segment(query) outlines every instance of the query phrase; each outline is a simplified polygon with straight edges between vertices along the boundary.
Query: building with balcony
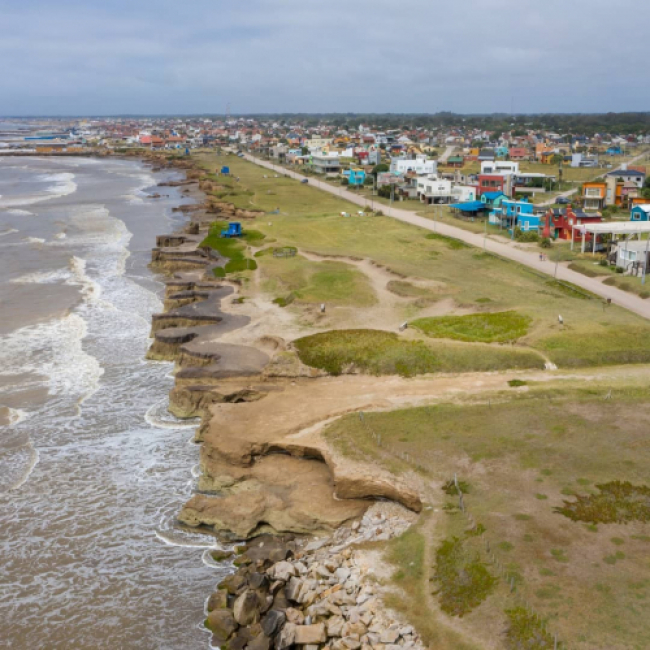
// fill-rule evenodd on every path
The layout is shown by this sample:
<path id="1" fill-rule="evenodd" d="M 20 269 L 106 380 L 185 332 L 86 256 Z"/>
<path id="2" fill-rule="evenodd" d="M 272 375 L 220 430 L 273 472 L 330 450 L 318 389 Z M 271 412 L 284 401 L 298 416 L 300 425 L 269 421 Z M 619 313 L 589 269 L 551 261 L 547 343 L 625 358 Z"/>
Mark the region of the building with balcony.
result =
<path id="1" fill-rule="evenodd" d="M 584 210 L 587 212 L 592 212 L 601 210 L 605 205 L 607 190 L 607 186 L 606 182 L 595 181 L 584 183 L 582 189 L 582 197 Z"/>

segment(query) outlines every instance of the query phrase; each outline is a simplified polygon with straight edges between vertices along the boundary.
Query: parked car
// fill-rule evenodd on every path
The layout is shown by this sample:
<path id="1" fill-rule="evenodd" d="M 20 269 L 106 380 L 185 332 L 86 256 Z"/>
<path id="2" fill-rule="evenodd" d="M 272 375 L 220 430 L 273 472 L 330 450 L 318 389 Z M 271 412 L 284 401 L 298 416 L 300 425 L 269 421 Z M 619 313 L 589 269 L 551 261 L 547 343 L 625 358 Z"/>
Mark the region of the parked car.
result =
<path id="1" fill-rule="evenodd" d="M 559 197 L 556 199 L 556 203 L 560 205 L 566 205 L 570 203 L 570 200 L 566 197 Z"/>
<path id="2" fill-rule="evenodd" d="M 308 179 L 307 178 L 303 178 L 300 182 L 303 184 L 307 184 L 308 183 Z"/>

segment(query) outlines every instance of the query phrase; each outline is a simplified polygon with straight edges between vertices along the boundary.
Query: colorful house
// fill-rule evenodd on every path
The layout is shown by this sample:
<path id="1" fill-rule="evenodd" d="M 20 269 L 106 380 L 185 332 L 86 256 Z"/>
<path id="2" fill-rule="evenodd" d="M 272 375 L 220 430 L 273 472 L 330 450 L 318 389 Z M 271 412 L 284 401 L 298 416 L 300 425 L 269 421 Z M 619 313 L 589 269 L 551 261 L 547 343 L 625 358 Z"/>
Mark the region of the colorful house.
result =
<path id="1" fill-rule="evenodd" d="M 607 186 L 606 182 L 595 181 L 584 183 L 582 189 L 582 197 L 585 211 L 596 211 L 600 210 L 604 207 L 607 191 Z"/>
<path id="2" fill-rule="evenodd" d="M 486 192 L 481 195 L 480 200 L 489 208 L 495 209 L 500 207 L 502 202 L 507 196 L 503 192 L 498 191 L 494 192 Z"/>
<path id="3" fill-rule="evenodd" d="M 577 210 L 573 210 L 572 206 L 567 206 L 567 208 L 556 209 L 558 208 L 549 209 L 545 214 L 543 218 L 543 224 L 542 236 L 554 239 L 571 240 L 573 230 L 573 226 L 603 222 L 600 214 L 590 214 Z M 590 233 L 586 233 L 585 241 L 589 241 L 591 237 Z"/>
<path id="4" fill-rule="evenodd" d="M 630 221 L 650 221 L 650 204 L 638 204 L 633 207 L 631 211 Z"/>
<path id="5" fill-rule="evenodd" d="M 447 160 L 447 166 L 458 168 L 462 167 L 464 163 L 464 158 L 461 156 L 450 156 Z"/>
<path id="6" fill-rule="evenodd" d="M 521 200 L 516 200 L 503 198 L 499 207 L 491 212 L 489 218 L 490 223 L 507 227 L 511 232 L 513 227 L 518 228 L 524 232 L 538 231 L 540 224 L 540 217 L 534 213 L 534 205 L 525 199 Z"/>
<path id="7" fill-rule="evenodd" d="M 366 176 L 366 172 L 364 170 L 357 168 L 352 168 L 343 174 L 347 176 L 349 186 L 363 186 L 365 181 Z"/>

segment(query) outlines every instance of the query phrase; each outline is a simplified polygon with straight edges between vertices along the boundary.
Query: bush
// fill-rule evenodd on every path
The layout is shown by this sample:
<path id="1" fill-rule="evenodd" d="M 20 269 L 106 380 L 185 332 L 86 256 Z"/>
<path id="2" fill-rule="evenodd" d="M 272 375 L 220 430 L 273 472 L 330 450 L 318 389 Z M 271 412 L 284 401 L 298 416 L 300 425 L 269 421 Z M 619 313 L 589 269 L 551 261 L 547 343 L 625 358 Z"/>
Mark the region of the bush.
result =
<path id="1" fill-rule="evenodd" d="M 616 267 L 616 273 L 622 274 L 624 273 L 624 269 L 620 267 Z"/>
<path id="2" fill-rule="evenodd" d="M 540 247 L 544 249 L 548 249 L 552 247 L 552 244 L 550 238 L 546 237 L 545 237 L 541 239 L 540 243 Z"/>
<path id="3" fill-rule="evenodd" d="M 605 260 L 604 258 L 600 260 L 599 260 L 598 264 L 601 266 L 606 267 L 608 266 L 608 262 L 606 258 Z"/>
<path id="4" fill-rule="evenodd" d="M 349 181 L 348 178 L 344 177 L 343 177 L 340 182 L 341 185 L 343 186 L 347 186 L 349 185 Z"/>
<path id="5" fill-rule="evenodd" d="M 517 227 L 515 230 L 515 237 L 516 241 L 524 243 L 530 243 L 539 241 L 539 234 L 535 231 L 523 231 Z"/>

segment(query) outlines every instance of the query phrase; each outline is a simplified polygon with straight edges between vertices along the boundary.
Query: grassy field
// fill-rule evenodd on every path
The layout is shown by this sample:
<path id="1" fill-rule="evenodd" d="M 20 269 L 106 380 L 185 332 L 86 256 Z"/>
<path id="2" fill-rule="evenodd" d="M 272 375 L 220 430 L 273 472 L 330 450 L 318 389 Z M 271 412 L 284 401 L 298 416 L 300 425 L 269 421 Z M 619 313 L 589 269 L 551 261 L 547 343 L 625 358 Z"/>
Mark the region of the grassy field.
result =
<path id="1" fill-rule="evenodd" d="M 510 631 L 506 638 L 541 632 L 516 609 L 524 598 L 567 648 L 650 648 L 650 619 L 643 614 L 650 598 L 650 532 L 649 523 L 650 446 L 644 433 L 650 421 L 650 393 L 647 388 L 615 388 L 611 400 L 604 400 L 606 388 L 597 384 L 578 391 L 567 382 L 548 388 L 494 395 L 490 404 L 442 404 L 434 406 L 365 414 L 365 423 L 382 438 L 382 449 L 378 448 L 357 416 L 346 416 L 331 425 L 324 435 L 343 453 L 355 452 L 378 463 L 386 462 L 386 448 L 392 448 L 393 457 L 408 454 L 425 467 L 427 485 L 444 484 L 457 473 L 465 493 L 465 507 L 478 525 L 473 531 L 459 511 L 453 490 L 437 488 L 432 494 L 434 529 L 423 538 L 437 558 L 426 568 L 440 606 L 452 616 L 462 613 L 463 626 L 475 636 L 491 640 Z M 406 471 L 409 465 L 401 460 L 390 460 L 392 471 Z M 465 594 L 462 587 L 472 582 L 482 587 Z M 501 577 L 493 587 L 487 574 Z M 545 644 L 516 646 L 541 648 Z"/>
<path id="2" fill-rule="evenodd" d="M 272 256 L 265 256 L 260 262 L 263 269 L 264 289 L 269 293 L 280 297 L 292 295 L 298 302 L 315 304 L 326 303 L 331 306 L 352 305 L 362 308 L 376 304 L 376 297 L 366 275 L 350 265 L 342 262 L 326 260 L 319 262 L 312 262 L 299 255 L 286 258 L 276 258 Z"/>
<path id="3" fill-rule="evenodd" d="M 530 323 L 530 319 L 513 311 L 505 312 L 473 314 L 462 316 L 450 316 L 423 318 L 413 321 L 412 325 L 430 338 L 442 338 L 473 342 L 492 343 L 500 343 L 513 342 L 526 335 Z"/>
<path id="4" fill-rule="evenodd" d="M 464 346 L 460 344 L 429 343 L 422 341 L 406 340 L 394 333 L 377 330 L 334 330 L 301 338 L 293 342 L 301 359 L 307 365 L 325 370 L 336 376 L 350 370 L 357 370 L 376 375 L 396 374 L 407 377 L 434 372 L 463 372 L 521 368 L 544 368 L 544 359 L 532 351 L 489 346 Z"/>
<path id="5" fill-rule="evenodd" d="M 529 333 L 518 342 L 540 351 L 557 364 L 572 366 L 643 362 L 650 360 L 650 328 L 644 319 L 613 306 L 605 307 L 599 299 L 589 299 L 534 273 L 526 268 L 387 217 L 340 217 L 341 211 L 356 214 L 358 208 L 332 195 L 284 177 L 275 178 L 273 173 L 233 156 L 207 155 L 196 157 L 209 171 L 229 163 L 233 175 L 241 180 L 226 179 L 234 188 L 229 198 L 237 207 L 259 210 L 269 213 L 251 223 L 251 227 L 274 240 L 273 246 L 292 246 L 319 254 L 368 258 L 402 276 L 405 282 L 410 277 L 437 283 L 435 299 L 451 299 L 458 308 L 483 311 L 488 304 L 491 311 L 515 311 L 530 319 Z M 257 258 L 262 286 L 268 287 L 271 298 L 281 297 L 284 292 L 302 292 L 305 300 L 322 300 L 329 270 L 314 283 L 313 266 L 302 262 L 276 261 L 270 255 Z M 367 284 L 351 282 L 351 271 L 335 291 L 334 299 L 354 300 L 354 295 L 367 296 Z M 409 319 L 417 318 L 422 312 L 414 296 Z M 558 313 L 563 316 L 564 326 L 558 325 Z M 278 208 L 280 214 L 270 214 Z"/>

